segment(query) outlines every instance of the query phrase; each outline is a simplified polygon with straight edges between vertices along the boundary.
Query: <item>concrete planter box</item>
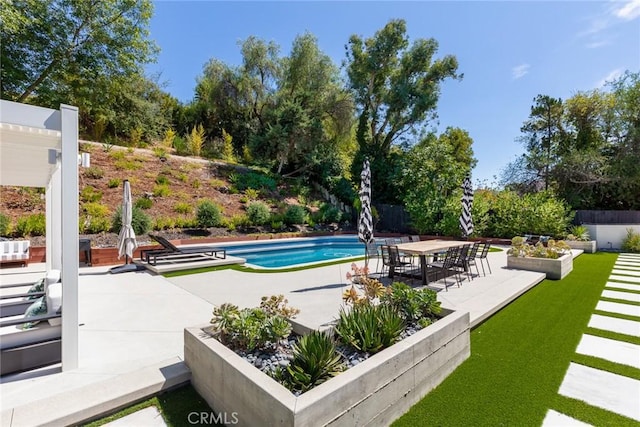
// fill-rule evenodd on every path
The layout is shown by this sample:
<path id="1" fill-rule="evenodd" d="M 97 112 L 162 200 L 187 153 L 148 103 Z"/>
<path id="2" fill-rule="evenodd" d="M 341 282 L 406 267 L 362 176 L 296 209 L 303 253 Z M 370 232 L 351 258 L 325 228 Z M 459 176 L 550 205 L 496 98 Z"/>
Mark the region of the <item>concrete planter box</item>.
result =
<path id="1" fill-rule="evenodd" d="M 469 312 L 448 312 L 446 316 L 428 327 L 305 393 L 297 397 L 284 387 L 245 361 L 231 350 L 203 331 L 203 327 L 185 328 L 185 361 L 192 372 L 192 385 L 215 411 L 224 416 L 237 418 L 238 425 L 323 426 L 387 425 L 400 416 L 441 382 L 470 355 Z"/>
<path id="2" fill-rule="evenodd" d="M 507 256 L 507 268 L 509 268 L 546 273 L 546 278 L 551 279 L 558 280 L 563 278 L 573 270 L 573 254 L 567 254 L 557 259 L 526 257 L 519 257 Z"/>
<path id="3" fill-rule="evenodd" d="M 572 249 L 576 249 L 581 250 L 585 253 L 595 253 L 597 249 L 596 248 L 596 242 L 595 240 L 589 241 L 575 241 L 565 240 L 565 241 Z"/>

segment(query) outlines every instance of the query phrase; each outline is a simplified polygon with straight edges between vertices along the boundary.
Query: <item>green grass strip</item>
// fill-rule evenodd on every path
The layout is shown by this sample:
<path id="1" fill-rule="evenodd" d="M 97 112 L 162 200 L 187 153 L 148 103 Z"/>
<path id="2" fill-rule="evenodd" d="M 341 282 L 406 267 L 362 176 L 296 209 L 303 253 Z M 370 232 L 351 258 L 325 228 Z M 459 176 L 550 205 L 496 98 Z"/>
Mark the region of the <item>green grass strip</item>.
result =
<path id="1" fill-rule="evenodd" d="M 608 360 L 592 356 L 575 353 L 572 361 L 576 363 L 615 374 L 635 379 L 640 381 L 640 369 L 630 366 L 613 362 Z"/>
<path id="2" fill-rule="evenodd" d="M 640 323 L 640 316 L 627 315 L 625 314 L 611 312 L 599 310 L 594 310 L 593 314 L 595 314 L 612 317 L 622 319 L 635 321 L 639 321 Z"/>
<path id="3" fill-rule="evenodd" d="M 498 425 L 539 426 L 558 395 L 558 391 L 578 344 L 607 280 L 617 255 L 608 253 L 582 254 L 574 260 L 574 269 L 565 279 L 558 281 L 545 280 L 471 332 L 471 357 L 459 367 L 442 383 L 394 424 L 398 426 L 494 426 Z M 605 425 L 601 422 L 594 425 Z"/>
<path id="4" fill-rule="evenodd" d="M 97 427 L 131 414 L 145 408 L 152 406 L 156 406 L 161 414 L 167 426 L 186 426 L 191 424 L 189 421 L 189 414 L 194 413 L 211 413 L 211 409 L 206 402 L 195 390 L 191 385 L 188 385 L 174 390 L 169 391 L 137 404 L 124 409 L 112 415 L 92 422 L 85 425 L 88 427 Z M 223 425 L 221 424 L 214 424 L 208 423 L 208 425 Z M 198 418 L 192 415 L 191 419 Z"/>
<path id="5" fill-rule="evenodd" d="M 304 266 L 286 268 L 272 269 L 266 269 L 252 268 L 237 264 L 220 266 L 205 267 L 162 273 L 163 277 L 175 277 L 194 274 L 231 269 L 238 271 L 249 273 L 259 273 L 264 274 L 277 273 L 292 272 L 317 268 L 346 263 L 359 262 L 364 261 L 365 257 L 360 257 L 345 261 L 345 259 L 328 262 Z"/>
<path id="6" fill-rule="evenodd" d="M 551 409 L 573 418 L 595 426 L 628 427 L 638 427 L 639 423 L 632 419 L 623 416 L 588 404 L 582 401 L 557 394 L 552 403 Z"/>
<path id="7" fill-rule="evenodd" d="M 640 302 L 635 301 L 631 301 L 617 298 L 605 297 L 601 297 L 600 300 L 603 301 L 612 302 L 630 305 L 640 306 Z"/>
<path id="8" fill-rule="evenodd" d="M 591 327 L 588 327 L 585 332 L 586 333 L 596 336 L 630 343 L 640 345 L 640 337 L 609 331 Z"/>

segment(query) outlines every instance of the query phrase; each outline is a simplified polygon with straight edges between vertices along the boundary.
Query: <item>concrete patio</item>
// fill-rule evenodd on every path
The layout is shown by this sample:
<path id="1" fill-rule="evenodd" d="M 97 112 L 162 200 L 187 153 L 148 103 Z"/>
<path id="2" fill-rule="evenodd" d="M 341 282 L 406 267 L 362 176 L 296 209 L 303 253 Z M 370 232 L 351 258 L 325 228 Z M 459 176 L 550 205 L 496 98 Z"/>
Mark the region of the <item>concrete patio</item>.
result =
<path id="1" fill-rule="evenodd" d="M 2 426 L 49 425 L 72 424 L 113 411 L 165 389 L 189 380 L 190 374 L 183 362 L 183 331 L 185 327 L 206 323 L 211 317 L 213 305 L 229 302 L 245 307 L 258 305 L 262 296 L 282 294 L 289 300 L 289 304 L 302 310 L 296 320 L 304 326 L 315 328 L 332 323 L 342 303 L 341 296 L 347 285 L 345 279 L 351 266 L 347 263 L 288 273 L 249 273 L 226 270 L 169 278 L 142 271 L 114 275 L 108 274 L 108 267 L 81 267 L 79 281 L 79 369 L 62 373 L 59 365 L 25 373 L 6 376 L 0 380 Z M 506 251 L 488 254 L 493 274 L 440 291 L 438 295 L 443 307 L 470 312 L 473 327 L 544 279 L 544 274 L 506 269 Z M 2 283 L 34 281 L 42 275 L 44 264 L 32 264 L 28 268 L 2 269 L 0 277 Z M 441 284 L 435 283 L 433 288 L 442 288 Z"/>

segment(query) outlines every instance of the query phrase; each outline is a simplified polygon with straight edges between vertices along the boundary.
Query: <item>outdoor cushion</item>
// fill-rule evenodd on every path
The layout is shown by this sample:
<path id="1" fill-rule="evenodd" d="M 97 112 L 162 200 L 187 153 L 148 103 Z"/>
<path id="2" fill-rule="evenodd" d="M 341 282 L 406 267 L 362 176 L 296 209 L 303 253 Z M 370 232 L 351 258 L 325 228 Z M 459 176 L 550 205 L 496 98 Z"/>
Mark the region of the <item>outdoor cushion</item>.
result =
<path id="1" fill-rule="evenodd" d="M 60 314 L 62 307 L 62 283 L 58 282 L 60 283 L 55 283 L 49 286 L 47 290 L 46 297 L 47 314 L 49 315 Z M 52 325 L 59 325 L 61 322 L 61 318 L 56 318 L 47 320 Z"/>
<path id="2" fill-rule="evenodd" d="M 37 299 L 34 303 L 29 306 L 25 312 L 24 317 L 26 318 L 39 316 L 47 314 L 47 302 L 45 296 L 41 296 L 41 297 Z M 29 329 L 36 325 L 36 324 L 40 322 L 27 322 L 22 325 L 22 329 Z"/>
<path id="3" fill-rule="evenodd" d="M 45 278 L 42 278 L 33 284 L 30 288 L 27 293 L 32 294 L 37 293 L 44 292 Z M 28 300 L 36 299 L 40 296 L 34 295 L 27 297 Z"/>

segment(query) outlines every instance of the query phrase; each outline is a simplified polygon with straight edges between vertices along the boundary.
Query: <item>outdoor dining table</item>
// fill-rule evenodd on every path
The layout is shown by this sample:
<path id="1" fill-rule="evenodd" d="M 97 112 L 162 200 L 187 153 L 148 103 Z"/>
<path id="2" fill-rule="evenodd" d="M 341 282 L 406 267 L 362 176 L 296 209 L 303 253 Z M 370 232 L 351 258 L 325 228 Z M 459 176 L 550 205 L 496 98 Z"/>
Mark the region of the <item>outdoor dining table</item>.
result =
<path id="1" fill-rule="evenodd" d="M 470 243 L 467 241 L 458 241 L 436 240 L 427 240 L 418 242 L 402 243 L 397 245 L 398 250 L 403 253 L 417 255 L 420 257 L 422 285 L 428 285 L 427 272 L 427 256 L 437 253 L 452 247 L 465 245 Z"/>

